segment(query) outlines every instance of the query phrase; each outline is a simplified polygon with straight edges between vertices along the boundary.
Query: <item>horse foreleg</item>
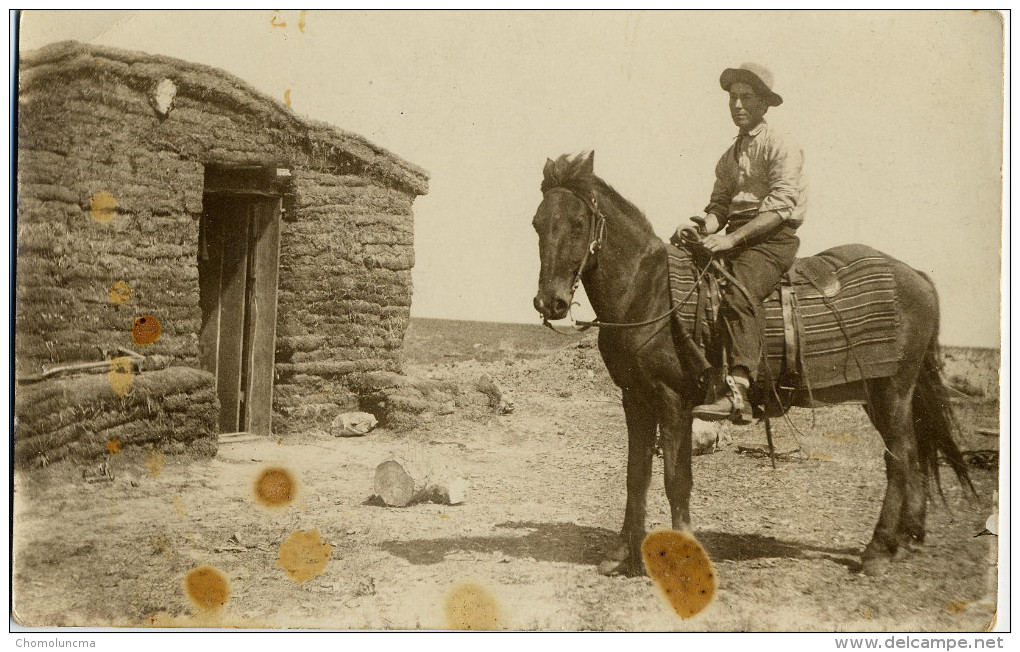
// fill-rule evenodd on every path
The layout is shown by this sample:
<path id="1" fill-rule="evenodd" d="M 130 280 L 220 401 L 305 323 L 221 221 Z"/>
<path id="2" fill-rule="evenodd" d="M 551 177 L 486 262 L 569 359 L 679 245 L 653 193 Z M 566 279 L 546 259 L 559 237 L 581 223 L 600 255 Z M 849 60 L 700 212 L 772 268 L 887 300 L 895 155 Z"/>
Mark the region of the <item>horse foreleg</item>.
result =
<path id="1" fill-rule="evenodd" d="M 650 482 L 657 424 L 657 420 L 648 402 L 630 392 L 624 392 L 623 402 L 628 432 L 627 499 L 620 547 L 601 564 L 599 570 L 604 574 L 619 574 L 636 575 L 643 572 L 643 562 L 641 556 L 641 545 L 645 536 L 646 502 Z"/>
<path id="2" fill-rule="evenodd" d="M 670 505 L 672 529 L 687 532 L 691 530 L 689 503 L 693 484 L 692 471 L 692 403 L 676 395 L 672 390 L 667 390 L 660 409 L 661 446 L 663 451 L 665 492 Z"/>

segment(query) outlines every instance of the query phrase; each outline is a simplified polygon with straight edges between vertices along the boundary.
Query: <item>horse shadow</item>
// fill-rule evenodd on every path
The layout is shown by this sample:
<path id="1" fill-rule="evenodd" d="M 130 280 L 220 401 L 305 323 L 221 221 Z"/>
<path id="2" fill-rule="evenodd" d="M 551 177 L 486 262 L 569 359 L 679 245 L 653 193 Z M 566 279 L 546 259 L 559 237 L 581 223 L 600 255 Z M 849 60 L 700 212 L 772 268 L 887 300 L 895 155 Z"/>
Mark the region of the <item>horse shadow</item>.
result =
<path id="1" fill-rule="evenodd" d="M 738 534 L 714 531 L 698 531 L 696 537 L 714 562 L 729 561 L 740 562 L 761 559 L 827 559 L 845 567 L 851 572 L 859 572 L 861 568 L 859 556 L 860 550 L 853 548 L 837 548 L 814 545 L 795 541 L 781 540 L 774 537 L 745 533 Z"/>
<path id="2" fill-rule="evenodd" d="M 391 540 L 380 543 L 379 547 L 416 565 L 428 565 L 442 562 L 447 555 L 455 552 L 488 555 L 500 554 L 513 558 L 584 565 L 594 565 L 600 563 L 603 553 L 616 541 L 617 533 L 606 529 L 565 522 L 544 523 L 509 521 L 495 525 L 500 529 L 509 530 L 505 535 L 429 539 Z"/>
<path id="3" fill-rule="evenodd" d="M 618 544 L 618 533 L 607 529 L 566 522 L 552 522 L 506 521 L 495 526 L 509 531 L 505 534 L 471 537 L 456 537 L 431 539 L 392 540 L 381 542 L 378 547 L 415 565 L 430 565 L 442 562 L 450 554 L 500 555 L 511 558 L 594 566 L 600 563 L 608 552 Z M 802 558 L 827 559 L 844 566 L 853 573 L 860 570 L 859 551 L 851 548 L 832 548 L 752 534 L 737 534 L 714 531 L 699 531 L 695 536 L 714 562 L 729 561 L 739 562 L 763 559 Z"/>

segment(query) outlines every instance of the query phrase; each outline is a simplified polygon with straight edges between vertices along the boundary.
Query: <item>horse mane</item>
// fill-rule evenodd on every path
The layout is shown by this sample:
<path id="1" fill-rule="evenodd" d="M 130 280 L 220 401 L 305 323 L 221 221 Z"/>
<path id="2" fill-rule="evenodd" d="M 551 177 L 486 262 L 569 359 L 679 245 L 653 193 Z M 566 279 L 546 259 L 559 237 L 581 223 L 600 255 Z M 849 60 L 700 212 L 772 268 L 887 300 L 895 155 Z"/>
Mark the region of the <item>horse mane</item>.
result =
<path id="1" fill-rule="evenodd" d="M 553 160 L 547 160 L 541 190 L 544 194 L 554 188 L 565 188 L 583 197 L 591 196 L 593 189 L 608 197 L 610 202 L 632 223 L 640 227 L 648 233 L 654 235 L 654 229 L 642 211 L 619 193 L 611 186 L 591 171 L 593 154 L 580 154 L 574 157 L 564 154 Z"/>

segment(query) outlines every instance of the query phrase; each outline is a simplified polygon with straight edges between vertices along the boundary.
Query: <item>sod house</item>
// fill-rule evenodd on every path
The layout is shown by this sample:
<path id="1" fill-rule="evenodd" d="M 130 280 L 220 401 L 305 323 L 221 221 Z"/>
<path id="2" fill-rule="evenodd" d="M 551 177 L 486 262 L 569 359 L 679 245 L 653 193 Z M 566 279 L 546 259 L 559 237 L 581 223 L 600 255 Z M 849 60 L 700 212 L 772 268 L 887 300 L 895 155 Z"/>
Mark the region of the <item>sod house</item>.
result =
<path id="1" fill-rule="evenodd" d="M 180 449 L 189 442 L 214 451 L 217 434 L 240 431 L 281 435 L 357 407 L 356 378 L 366 371 L 397 370 L 412 296 L 413 199 L 427 192 L 427 173 L 354 134 L 295 115 L 289 108 L 221 70 L 176 59 L 66 41 L 21 56 L 19 73 L 16 304 L 16 458 L 46 461 L 70 455 L 90 457 L 124 445 L 145 444 Z"/>

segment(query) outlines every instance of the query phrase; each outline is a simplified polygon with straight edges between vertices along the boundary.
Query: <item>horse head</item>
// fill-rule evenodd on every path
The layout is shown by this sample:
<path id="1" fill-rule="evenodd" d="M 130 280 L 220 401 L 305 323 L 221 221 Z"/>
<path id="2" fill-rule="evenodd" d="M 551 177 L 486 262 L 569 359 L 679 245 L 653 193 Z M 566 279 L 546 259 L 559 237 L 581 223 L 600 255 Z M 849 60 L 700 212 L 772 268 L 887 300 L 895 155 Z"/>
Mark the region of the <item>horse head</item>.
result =
<path id="1" fill-rule="evenodd" d="M 543 172 L 542 192 L 543 198 L 533 219 L 533 225 L 539 237 L 540 269 L 538 291 L 534 299 L 534 308 L 546 319 L 561 319 L 567 316 L 578 282 L 597 245 L 599 213 L 590 186 L 593 175 L 594 151 L 571 157 L 563 155 L 555 160 L 547 159 Z"/>

